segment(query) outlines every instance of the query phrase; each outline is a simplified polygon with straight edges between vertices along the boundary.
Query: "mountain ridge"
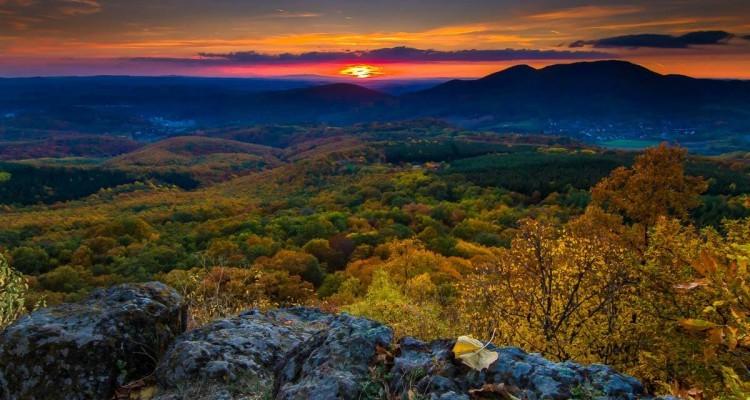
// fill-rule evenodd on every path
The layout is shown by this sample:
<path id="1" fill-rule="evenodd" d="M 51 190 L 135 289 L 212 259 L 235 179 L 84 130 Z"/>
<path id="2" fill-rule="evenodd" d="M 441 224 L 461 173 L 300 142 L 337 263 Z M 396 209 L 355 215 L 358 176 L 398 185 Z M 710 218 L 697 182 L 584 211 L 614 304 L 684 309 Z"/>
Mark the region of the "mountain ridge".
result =
<path id="1" fill-rule="evenodd" d="M 685 117 L 691 119 L 708 117 L 705 110 L 721 106 L 750 109 L 750 81 L 724 81 L 701 79 L 677 75 L 662 75 L 636 64 L 612 60 L 551 65 L 538 70 L 524 65 L 512 67 L 475 80 L 454 80 L 435 87 L 403 96 L 406 112 L 424 116 L 443 117 L 452 115 L 473 117 L 489 115 L 496 119 L 506 120 L 536 118 L 596 119 L 605 117 L 614 120 L 636 120 L 646 116 L 658 119 Z M 750 118 L 749 112 L 740 113 L 745 122 Z"/>
<path id="2" fill-rule="evenodd" d="M 312 123 L 347 124 L 378 121 L 398 121 L 417 118 L 439 118 L 470 128 L 573 134 L 603 131 L 620 135 L 632 135 L 637 131 L 648 130 L 657 135 L 662 132 L 697 132 L 714 135 L 717 131 L 740 134 L 750 129 L 750 81 L 701 79 L 680 75 L 663 75 L 627 61 L 605 60 L 551 65 L 538 69 L 522 64 L 475 79 L 455 79 L 424 89 L 393 95 L 370 84 L 360 85 L 355 82 L 338 82 L 270 90 L 259 82 L 251 81 L 233 86 L 234 80 L 201 78 L 197 80 L 177 78 L 162 86 L 155 80 L 133 78 L 135 85 L 127 90 L 114 90 L 125 81 L 116 79 L 117 85 L 100 85 L 90 82 L 77 86 L 69 80 L 33 80 L 26 89 L 21 81 L 0 81 L 0 87 L 13 89 L 5 99 L 0 99 L 0 117 L 4 112 L 19 113 L 18 117 L 0 119 L 0 125 L 26 129 L 64 125 L 68 130 L 95 131 L 151 130 L 161 120 L 190 122 L 186 126 L 220 126 L 229 123 Z M 170 125 L 156 128 L 172 134 Z M 47 86 L 65 90 L 45 90 Z"/>

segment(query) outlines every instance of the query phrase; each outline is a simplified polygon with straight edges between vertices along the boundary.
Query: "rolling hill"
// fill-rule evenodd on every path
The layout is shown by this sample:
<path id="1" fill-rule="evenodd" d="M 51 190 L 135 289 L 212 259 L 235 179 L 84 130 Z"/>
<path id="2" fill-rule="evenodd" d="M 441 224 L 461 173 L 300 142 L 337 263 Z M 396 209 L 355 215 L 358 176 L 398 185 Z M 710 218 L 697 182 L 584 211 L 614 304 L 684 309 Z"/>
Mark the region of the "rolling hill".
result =
<path id="1" fill-rule="evenodd" d="M 279 166 L 281 162 L 277 156 L 281 154 L 279 150 L 270 147 L 224 139 L 196 136 L 185 136 L 166 139 L 144 147 L 138 150 L 109 160 L 105 165 L 122 170 L 140 172 L 172 172 L 187 173 L 204 183 L 225 179 L 232 176 L 244 174 L 270 167 Z"/>
<path id="2" fill-rule="evenodd" d="M 19 135 L 15 135 L 0 131 L 0 160 L 20 160 L 27 159 L 77 157 L 89 157 L 98 158 L 115 156 L 133 151 L 142 145 L 130 139 L 116 136 L 89 135 L 73 133 L 47 133 L 36 135 L 27 133 Z"/>

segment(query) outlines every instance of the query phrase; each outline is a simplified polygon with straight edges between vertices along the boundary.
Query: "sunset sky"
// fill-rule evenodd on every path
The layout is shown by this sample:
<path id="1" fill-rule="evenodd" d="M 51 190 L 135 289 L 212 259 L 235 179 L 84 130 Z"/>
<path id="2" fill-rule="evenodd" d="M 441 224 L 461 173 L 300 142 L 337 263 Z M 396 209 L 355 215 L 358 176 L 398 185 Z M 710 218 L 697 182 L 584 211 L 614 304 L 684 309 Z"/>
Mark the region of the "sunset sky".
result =
<path id="1" fill-rule="evenodd" d="M 225 0 L 0 0 L 0 76 L 129 74 L 136 75 L 257 76 L 322 75 L 357 79 L 358 74 L 341 75 L 339 71 L 359 65 L 371 65 L 377 68 L 371 79 L 451 77 L 477 77 L 519 63 L 542 66 L 554 63 L 616 58 L 632 61 L 662 73 L 677 73 L 703 77 L 750 79 L 750 0 L 579 1 L 551 0 L 369 0 L 277 1 Z"/>

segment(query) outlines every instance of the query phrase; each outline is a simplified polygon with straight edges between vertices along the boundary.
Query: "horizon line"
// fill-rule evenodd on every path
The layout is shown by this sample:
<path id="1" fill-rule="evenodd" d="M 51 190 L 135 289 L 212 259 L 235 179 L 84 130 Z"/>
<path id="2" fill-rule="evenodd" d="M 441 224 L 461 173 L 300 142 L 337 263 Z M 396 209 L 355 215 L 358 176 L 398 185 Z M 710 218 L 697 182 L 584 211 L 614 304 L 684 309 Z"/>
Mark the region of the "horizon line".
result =
<path id="1" fill-rule="evenodd" d="M 611 58 L 613 59 L 592 60 L 565 62 L 550 64 L 538 68 L 528 63 L 517 63 L 484 75 L 417 77 L 398 77 L 380 76 L 365 78 L 356 78 L 333 75 L 311 74 L 261 75 L 234 76 L 192 74 L 114 74 L 103 73 L 81 74 L 68 74 L 0 75 L 0 79 L 63 79 L 68 78 L 72 79 L 81 78 L 169 78 L 235 80 L 297 80 L 301 81 L 318 79 L 327 81 L 344 82 L 355 84 L 369 82 L 409 82 L 432 81 L 467 80 L 476 80 L 517 67 L 525 66 L 537 71 L 554 66 L 582 64 L 617 62 L 634 65 L 663 76 L 681 76 L 693 79 L 750 81 L 750 78 L 732 77 L 706 77 L 675 73 L 661 73 L 636 62 L 621 58 Z"/>

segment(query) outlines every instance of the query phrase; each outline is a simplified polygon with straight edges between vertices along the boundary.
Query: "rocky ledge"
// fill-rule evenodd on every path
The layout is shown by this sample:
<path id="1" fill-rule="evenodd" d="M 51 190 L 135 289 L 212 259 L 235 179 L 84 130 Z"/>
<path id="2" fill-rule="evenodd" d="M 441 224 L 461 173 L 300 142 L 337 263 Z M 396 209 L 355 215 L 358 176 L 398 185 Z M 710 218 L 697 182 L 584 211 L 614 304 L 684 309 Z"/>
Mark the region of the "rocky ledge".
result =
<path id="1" fill-rule="evenodd" d="M 648 399 L 637 379 L 616 372 L 604 365 L 582 365 L 571 362 L 556 363 L 512 347 L 487 347 L 498 354 L 498 359 L 483 371 L 473 371 L 452 356 L 453 340 L 439 340 L 428 343 L 405 337 L 394 345 L 391 329 L 376 322 L 343 314 L 334 315 L 307 308 L 294 308 L 264 312 L 253 310 L 185 333 L 185 304 L 174 291 L 159 283 L 120 285 L 95 293 L 83 302 L 40 310 L 19 320 L 0 334 L 0 398 L 12 400 L 59 399 L 150 399 L 167 400 L 190 399 L 369 399 L 390 398 L 464 400 L 480 398 L 559 399 L 582 398 Z"/>

